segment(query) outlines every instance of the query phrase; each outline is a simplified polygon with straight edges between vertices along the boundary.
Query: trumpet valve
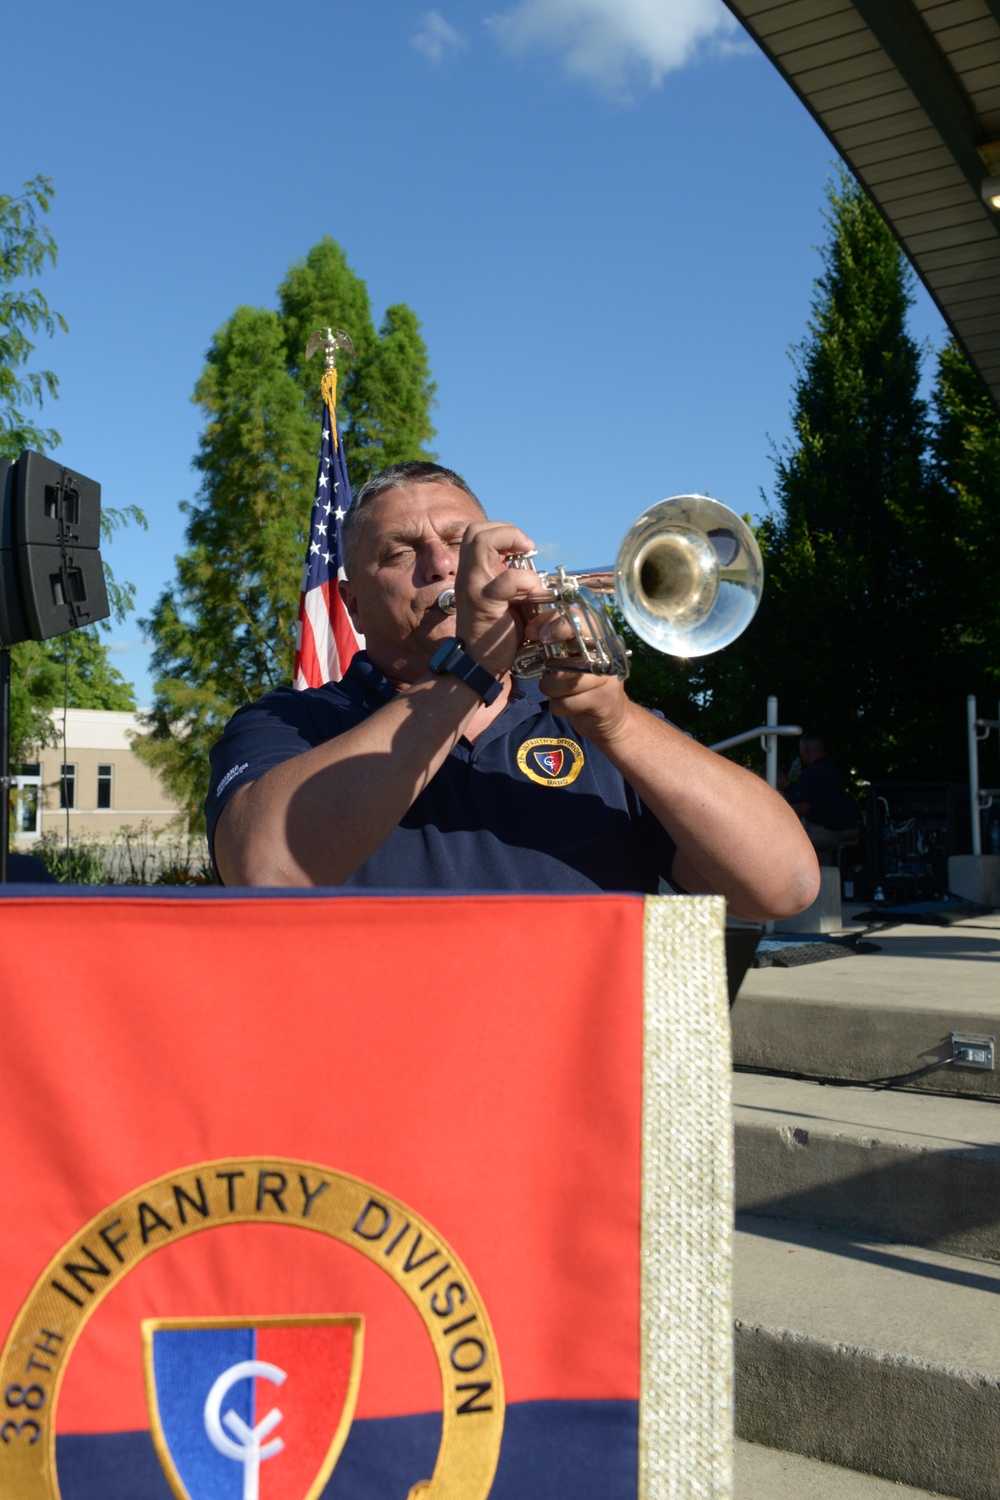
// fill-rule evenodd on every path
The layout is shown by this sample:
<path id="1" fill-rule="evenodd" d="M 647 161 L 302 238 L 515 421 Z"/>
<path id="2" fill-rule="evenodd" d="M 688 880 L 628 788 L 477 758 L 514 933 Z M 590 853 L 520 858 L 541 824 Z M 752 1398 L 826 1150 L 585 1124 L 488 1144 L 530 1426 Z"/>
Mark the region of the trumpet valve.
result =
<path id="1" fill-rule="evenodd" d="M 508 554 L 505 560 L 505 566 L 510 569 L 537 572 L 537 567 L 533 560 L 537 555 L 537 548 L 526 552 Z"/>

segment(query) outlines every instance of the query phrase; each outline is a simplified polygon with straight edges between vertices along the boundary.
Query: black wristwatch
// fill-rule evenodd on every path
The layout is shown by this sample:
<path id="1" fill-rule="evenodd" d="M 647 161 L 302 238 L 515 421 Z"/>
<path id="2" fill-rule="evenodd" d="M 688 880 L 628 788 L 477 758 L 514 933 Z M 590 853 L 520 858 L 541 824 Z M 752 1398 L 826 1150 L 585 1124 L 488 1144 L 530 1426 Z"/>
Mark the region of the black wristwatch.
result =
<path id="1" fill-rule="evenodd" d="M 469 685 L 481 698 L 486 705 L 492 704 L 500 694 L 503 685 L 466 653 L 462 643 L 456 639 L 450 639 L 443 642 L 434 653 L 429 664 L 430 671 L 438 676 L 449 673 Z"/>

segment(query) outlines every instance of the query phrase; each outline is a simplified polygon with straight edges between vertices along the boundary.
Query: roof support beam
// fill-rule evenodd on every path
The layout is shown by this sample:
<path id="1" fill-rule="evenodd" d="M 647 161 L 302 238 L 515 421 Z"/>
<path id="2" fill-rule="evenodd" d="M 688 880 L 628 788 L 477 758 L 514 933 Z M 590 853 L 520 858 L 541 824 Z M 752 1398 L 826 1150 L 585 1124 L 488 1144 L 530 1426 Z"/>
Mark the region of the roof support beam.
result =
<path id="1" fill-rule="evenodd" d="M 978 197 L 985 174 L 982 161 L 975 148 L 979 141 L 978 123 L 969 99 L 919 14 L 907 0 L 854 0 L 855 8 L 917 99 Z M 1000 0 L 989 0 L 995 9 L 1000 5 Z"/>
<path id="2" fill-rule="evenodd" d="M 1000 124 L 994 80 L 1000 77 L 1000 0 L 827 0 L 725 0 L 809 110 L 876 203 L 1000 410 L 1000 213 L 990 211 L 980 197 L 985 177 L 1000 173 Z"/>

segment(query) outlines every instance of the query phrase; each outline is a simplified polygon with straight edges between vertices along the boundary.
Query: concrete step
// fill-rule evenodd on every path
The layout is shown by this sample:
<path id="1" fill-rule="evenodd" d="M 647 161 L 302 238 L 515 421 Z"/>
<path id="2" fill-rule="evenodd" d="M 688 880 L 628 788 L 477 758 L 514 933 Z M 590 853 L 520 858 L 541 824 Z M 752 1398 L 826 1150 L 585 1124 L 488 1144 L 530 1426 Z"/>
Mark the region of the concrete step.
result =
<path id="1" fill-rule="evenodd" d="M 737 1436 L 746 1440 L 962 1500 L 997 1500 L 1000 1482 L 1000 1268 L 986 1261 L 743 1215 L 738 1219 L 735 1280 Z"/>
<path id="2" fill-rule="evenodd" d="M 785 1078 L 736 1072 L 734 1080 L 737 1209 L 758 1216 L 854 1230 L 890 1240 L 971 1256 L 1000 1259 L 1000 1106 L 998 1102 L 824 1085 Z"/>
<path id="3" fill-rule="evenodd" d="M 748 972 L 732 1012 L 734 1062 L 747 1067 L 794 1074 L 862 1081 L 908 1073 L 951 1055 L 951 1032 L 1000 1036 L 1000 915 L 994 914 L 946 928 L 902 925 L 869 934 L 881 951 L 787 968 L 771 967 Z M 908 1085 L 915 1091 L 1000 1097 L 1000 1069 L 989 1072 L 946 1067 Z"/>
<path id="4" fill-rule="evenodd" d="M 766 1448 L 756 1444 L 738 1441 L 735 1446 L 734 1463 L 734 1500 L 916 1500 L 933 1496 L 934 1492 L 914 1488 L 819 1462 L 799 1455 Z"/>

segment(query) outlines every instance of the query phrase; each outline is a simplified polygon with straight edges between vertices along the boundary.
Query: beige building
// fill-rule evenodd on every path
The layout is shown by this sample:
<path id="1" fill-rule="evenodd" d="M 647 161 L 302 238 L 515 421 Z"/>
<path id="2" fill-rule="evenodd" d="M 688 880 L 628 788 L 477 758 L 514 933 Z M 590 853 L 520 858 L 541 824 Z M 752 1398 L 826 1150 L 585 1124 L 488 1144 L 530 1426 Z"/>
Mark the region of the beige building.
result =
<path id="1" fill-rule="evenodd" d="M 130 737 L 141 730 L 135 713 L 69 709 L 66 716 L 66 745 L 61 745 L 63 710 L 54 711 L 52 716 L 59 743 L 42 748 L 37 761 L 13 768 L 15 793 L 12 821 L 13 847 L 25 849 L 45 832 L 65 833 L 68 809 L 70 834 L 112 835 L 124 825 L 147 824 L 152 832 L 167 827 L 178 811 L 156 774 L 138 759 L 131 746 Z"/>

